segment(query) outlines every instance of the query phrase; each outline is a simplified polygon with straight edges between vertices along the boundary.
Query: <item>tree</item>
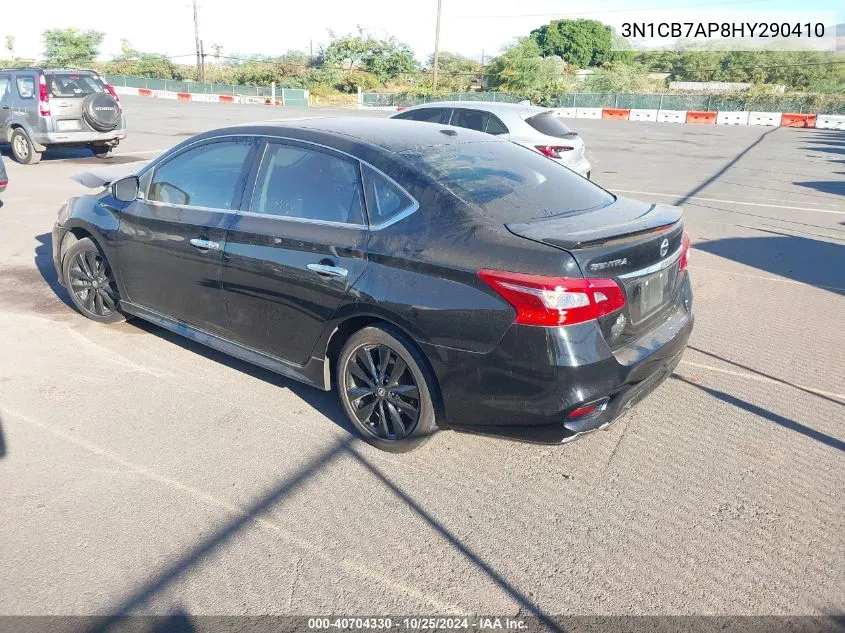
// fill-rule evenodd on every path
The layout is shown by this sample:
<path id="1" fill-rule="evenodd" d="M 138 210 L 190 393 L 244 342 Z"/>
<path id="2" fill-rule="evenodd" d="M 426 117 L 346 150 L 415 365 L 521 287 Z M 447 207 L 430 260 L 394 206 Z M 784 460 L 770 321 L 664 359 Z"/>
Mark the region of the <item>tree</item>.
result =
<path id="1" fill-rule="evenodd" d="M 69 67 L 87 65 L 94 61 L 104 37 L 103 33 L 95 31 L 79 31 L 73 28 L 46 30 L 42 33 L 45 45 L 45 61 L 49 66 Z"/>
<path id="2" fill-rule="evenodd" d="M 9 51 L 10 55 L 13 60 L 15 59 L 15 42 L 16 38 L 12 35 L 7 35 L 5 41 L 5 48 Z"/>
<path id="3" fill-rule="evenodd" d="M 558 56 L 568 63 L 584 69 L 589 66 L 598 66 L 612 59 L 612 40 L 613 32 L 610 27 L 596 20 L 578 19 L 561 19 L 552 22 L 531 32 L 531 37 L 536 40 L 543 56 Z"/>
<path id="4" fill-rule="evenodd" d="M 320 59 L 324 65 L 343 66 L 348 70 L 362 69 L 372 73 L 382 83 L 401 74 L 415 72 L 418 68 L 418 64 L 409 46 L 398 41 L 393 37 L 378 38 L 359 27 L 357 35 L 350 34 L 339 36 L 330 31 L 332 42 L 320 52 Z"/>
<path id="5" fill-rule="evenodd" d="M 522 38 L 490 62 L 489 70 L 491 87 L 537 101 L 547 101 L 556 93 L 565 89 L 569 68 L 560 58 L 543 57 L 538 43 L 534 38 Z"/>

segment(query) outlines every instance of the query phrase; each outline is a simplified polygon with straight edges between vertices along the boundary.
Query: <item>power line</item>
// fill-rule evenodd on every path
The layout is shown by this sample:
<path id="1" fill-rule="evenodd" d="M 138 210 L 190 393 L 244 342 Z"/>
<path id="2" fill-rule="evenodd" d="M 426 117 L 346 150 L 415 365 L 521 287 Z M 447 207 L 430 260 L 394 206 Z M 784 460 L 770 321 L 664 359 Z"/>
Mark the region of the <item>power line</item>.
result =
<path id="1" fill-rule="evenodd" d="M 666 10 L 672 10 L 671 7 L 662 6 L 662 7 L 627 9 L 618 9 L 563 13 L 510 14 L 486 15 L 454 15 L 446 17 L 457 19 L 496 18 L 544 17 L 562 17 L 636 12 Z M 689 4 L 685 5 L 685 9 L 698 7 L 705 8 L 712 6 L 723 6 L 768 3 L 772 0 L 730 0 L 723 2 L 717 2 L 698 4 Z"/>

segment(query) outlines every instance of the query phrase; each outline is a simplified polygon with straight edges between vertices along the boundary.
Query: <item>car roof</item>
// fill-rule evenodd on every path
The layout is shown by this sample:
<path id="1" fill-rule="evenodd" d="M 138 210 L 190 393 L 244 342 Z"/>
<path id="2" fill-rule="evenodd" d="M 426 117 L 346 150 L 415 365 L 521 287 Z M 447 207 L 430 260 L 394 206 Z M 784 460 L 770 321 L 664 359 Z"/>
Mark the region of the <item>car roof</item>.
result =
<path id="1" fill-rule="evenodd" d="M 508 103 L 489 101 L 437 101 L 417 105 L 401 110 L 404 112 L 410 110 L 422 109 L 428 107 L 443 107 L 484 110 L 496 114 L 510 115 L 531 114 L 537 114 L 549 111 L 552 109 L 528 104 Z"/>
<path id="2" fill-rule="evenodd" d="M 326 142 L 333 138 L 353 139 L 395 153 L 417 148 L 473 142 L 507 142 L 500 138 L 472 130 L 437 124 L 379 118 L 347 116 L 288 120 L 278 120 L 244 124 L 212 131 L 195 138 L 216 136 L 226 134 L 254 134 L 268 136 L 282 136 L 315 142 Z"/>

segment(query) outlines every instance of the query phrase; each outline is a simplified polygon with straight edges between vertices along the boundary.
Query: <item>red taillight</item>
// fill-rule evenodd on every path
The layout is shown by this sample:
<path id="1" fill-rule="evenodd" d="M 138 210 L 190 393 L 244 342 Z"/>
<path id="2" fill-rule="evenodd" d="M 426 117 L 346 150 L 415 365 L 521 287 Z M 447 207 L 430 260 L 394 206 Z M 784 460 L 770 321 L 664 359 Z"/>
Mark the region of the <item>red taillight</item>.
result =
<path id="1" fill-rule="evenodd" d="M 491 270 L 479 270 L 478 275 L 517 310 L 516 323 L 537 326 L 550 326 L 571 325 L 592 320 L 621 309 L 625 304 L 625 297 L 621 288 L 611 279 L 553 277 Z"/>
<path id="2" fill-rule="evenodd" d="M 120 101 L 119 96 L 111 85 L 107 83 L 104 83 L 104 87 L 107 92 L 119 103 Z"/>
<path id="3" fill-rule="evenodd" d="M 41 116 L 50 116 L 51 112 L 49 102 L 49 93 L 44 75 L 39 75 L 39 110 Z"/>
<path id="4" fill-rule="evenodd" d="M 595 412 L 597 406 L 593 405 L 587 405 L 574 410 L 567 417 L 571 419 L 575 419 L 589 415 Z"/>
<path id="5" fill-rule="evenodd" d="M 539 145 L 535 148 L 546 156 L 552 158 L 560 158 L 560 152 L 567 151 L 571 151 L 575 148 L 571 146 L 549 146 Z"/>
<path id="6" fill-rule="evenodd" d="M 682 272 L 687 269 L 689 259 L 690 239 L 688 233 L 684 232 L 682 239 L 682 251 L 679 263 L 679 272 Z"/>
<path id="7" fill-rule="evenodd" d="M 8 183 L 8 181 L 6 180 L 0 180 L 0 187 L 6 187 Z"/>

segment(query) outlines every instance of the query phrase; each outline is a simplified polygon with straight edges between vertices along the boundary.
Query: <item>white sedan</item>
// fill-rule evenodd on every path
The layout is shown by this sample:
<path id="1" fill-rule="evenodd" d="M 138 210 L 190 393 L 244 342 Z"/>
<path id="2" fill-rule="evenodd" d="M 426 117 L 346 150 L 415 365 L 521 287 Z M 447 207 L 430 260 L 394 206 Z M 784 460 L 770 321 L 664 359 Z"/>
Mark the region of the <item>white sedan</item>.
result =
<path id="1" fill-rule="evenodd" d="M 475 102 L 432 102 L 403 109 L 390 118 L 420 121 L 472 129 L 503 137 L 548 157 L 589 179 L 591 166 L 585 155 L 583 140 L 556 117 L 553 110 L 536 106 L 494 102 L 479 101 Z"/>

